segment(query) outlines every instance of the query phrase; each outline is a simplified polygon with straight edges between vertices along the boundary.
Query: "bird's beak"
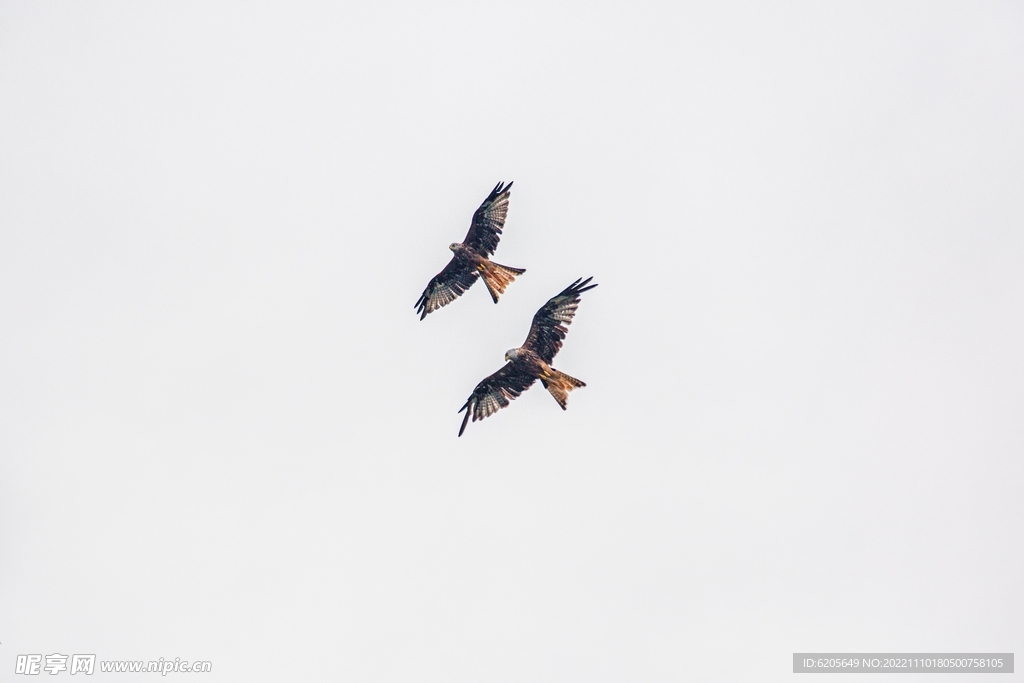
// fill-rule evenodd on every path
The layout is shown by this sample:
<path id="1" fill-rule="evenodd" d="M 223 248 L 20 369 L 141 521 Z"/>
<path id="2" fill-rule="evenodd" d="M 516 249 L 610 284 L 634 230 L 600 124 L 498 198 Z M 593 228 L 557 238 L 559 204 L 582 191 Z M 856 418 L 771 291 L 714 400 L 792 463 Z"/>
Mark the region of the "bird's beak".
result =
<path id="1" fill-rule="evenodd" d="M 504 357 L 505 360 L 508 361 L 509 361 L 509 356 L 507 352 Z"/>

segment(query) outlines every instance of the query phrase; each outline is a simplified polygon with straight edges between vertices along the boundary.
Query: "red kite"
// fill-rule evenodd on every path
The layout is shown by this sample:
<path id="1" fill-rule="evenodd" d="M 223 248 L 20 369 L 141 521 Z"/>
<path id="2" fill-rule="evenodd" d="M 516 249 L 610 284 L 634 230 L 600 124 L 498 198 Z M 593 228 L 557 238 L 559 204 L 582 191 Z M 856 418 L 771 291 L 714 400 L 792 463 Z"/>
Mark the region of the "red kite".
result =
<path id="1" fill-rule="evenodd" d="M 568 393 L 578 387 L 585 387 L 585 383 L 551 367 L 550 363 L 559 350 L 578 307 L 581 294 L 597 286 L 588 284 L 592 278 L 577 280 L 539 309 L 535 315 L 527 339 L 521 347 L 511 349 L 505 353 L 506 365 L 479 383 L 465 404 L 459 412 L 466 411 L 459 433 L 460 438 L 471 416 L 474 422 L 487 417 L 507 406 L 538 379 L 565 411 Z"/>
<path id="2" fill-rule="evenodd" d="M 489 260 L 498 244 L 507 212 L 511 181 L 507 186 L 499 182 L 474 214 L 470 229 L 462 243 L 452 243 L 448 248 L 455 253 L 448 265 L 430 281 L 415 305 L 423 320 L 428 314 L 452 302 L 463 293 L 481 276 L 494 302 L 498 303 L 499 296 L 512 281 L 526 270 L 500 265 Z"/>

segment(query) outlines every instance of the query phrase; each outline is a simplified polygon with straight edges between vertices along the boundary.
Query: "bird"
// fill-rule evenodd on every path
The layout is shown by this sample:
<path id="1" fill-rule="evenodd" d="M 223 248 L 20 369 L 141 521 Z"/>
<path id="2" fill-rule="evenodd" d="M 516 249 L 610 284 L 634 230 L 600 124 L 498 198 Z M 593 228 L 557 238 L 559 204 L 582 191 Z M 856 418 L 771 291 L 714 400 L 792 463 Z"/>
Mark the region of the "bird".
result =
<path id="1" fill-rule="evenodd" d="M 528 336 L 522 346 L 508 350 L 505 355 L 506 365 L 477 384 L 474 390 L 459 412 L 467 411 L 458 434 L 461 438 L 471 417 L 474 422 L 486 418 L 505 407 L 539 379 L 562 409 L 566 410 L 568 393 L 577 388 L 586 387 L 585 383 L 550 366 L 560 348 L 580 302 L 580 295 L 598 285 L 589 283 L 593 278 L 589 276 L 586 280 L 578 279 L 543 305 L 534 316 Z"/>
<path id="2" fill-rule="evenodd" d="M 450 243 L 449 248 L 453 253 L 453 257 L 446 267 L 430 281 L 414 307 L 422 320 L 430 313 L 452 302 L 462 294 L 481 276 L 495 304 L 508 285 L 526 270 L 497 264 L 489 259 L 497 247 L 506 217 L 512 181 L 506 185 L 500 181 L 475 212 L 468 232 L 462 243 Z"/>

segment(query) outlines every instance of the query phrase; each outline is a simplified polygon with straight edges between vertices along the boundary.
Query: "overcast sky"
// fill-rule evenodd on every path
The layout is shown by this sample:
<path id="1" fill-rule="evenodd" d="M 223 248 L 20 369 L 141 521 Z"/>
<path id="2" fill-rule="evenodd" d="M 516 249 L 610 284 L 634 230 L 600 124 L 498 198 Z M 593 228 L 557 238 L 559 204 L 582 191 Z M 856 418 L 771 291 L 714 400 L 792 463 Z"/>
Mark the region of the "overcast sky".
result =
<path id="1" fill-rule="evenodd" d="M 883 2 L 840 3 L 227 3 L 2 3 L 0 18 L 0 670 L 12 672 L 17 654 L 92 653 L 100 660 L 210 660 L 209 681 L 791 681 L 792 652 L 1024 652 L 1024 5 L 1018 2 Z M 539 385 L 457 439 L 464 400 L 526 335 L 534 311 L 578 276 L 601 284 L 586 294 L 554 366 L 586 382 L 563 411 Z M 515 181 L 497 262 L 526 269 L 495 306 L 481 284 L 421 323 L 412 306 L 497 181 Z"/>

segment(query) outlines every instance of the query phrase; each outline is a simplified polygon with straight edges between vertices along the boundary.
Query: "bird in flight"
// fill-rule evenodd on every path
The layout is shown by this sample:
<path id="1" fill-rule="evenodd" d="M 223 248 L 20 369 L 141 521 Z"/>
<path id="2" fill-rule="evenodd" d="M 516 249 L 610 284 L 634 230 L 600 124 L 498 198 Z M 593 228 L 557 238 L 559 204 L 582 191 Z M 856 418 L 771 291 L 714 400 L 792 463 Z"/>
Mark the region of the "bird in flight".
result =
<path id="1" fill-rule="evenodd" d="M 494 303 L 498 303 L 499 296 L 512 281 L 526 270 L 501 265 L 489 260 L 498 244 L 507 212 L 511 183 L 498 183 L 474 214 L 470 228 L 463 242 L 449 244 L 449 249 L 454 253 L 452 259 L 444 269 L 430 281 L 415 305 L 422 321 L 428 314 L 450 303 L 463 294 L 481 275 Z"/>
<path id="2" fill-rule="evenodd" d="M 486 418 L 508 405 L 538 379 L 565 411 L 568 393 L 576 388 L 587 386 L 583 382 L 553 368 L 550 364 L 559 350 L 578 307 L 581 294 L 597 286 L 588 284 L 593 277 L 584 280 L 579 279 L 543 305 L 535 314 L 528 336 L 522 346 L 507 351 L 505 355 L 506 365 L 480 382 L 459 412 L 466 411 L 459 433 L 461 437 L 472 415 L 473 422 Z"/>

